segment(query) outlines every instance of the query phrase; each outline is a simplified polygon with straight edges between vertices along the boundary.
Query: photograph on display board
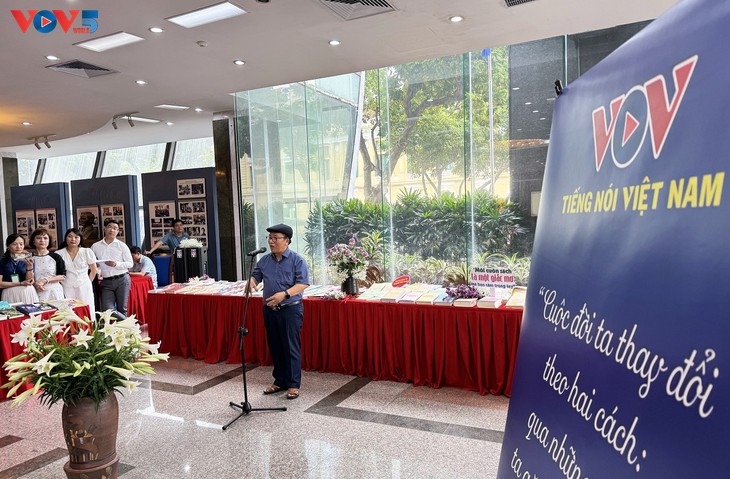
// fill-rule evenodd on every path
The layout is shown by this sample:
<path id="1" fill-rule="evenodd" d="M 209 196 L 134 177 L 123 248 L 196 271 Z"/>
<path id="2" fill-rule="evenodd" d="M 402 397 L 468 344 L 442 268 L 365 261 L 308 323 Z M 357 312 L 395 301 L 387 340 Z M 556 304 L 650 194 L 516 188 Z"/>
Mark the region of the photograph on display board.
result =
<path id="1" fill-rule="evenodd" d="M 173 227 L 172 223 L 174 219 L 175 201 L 171 200 L 172 201 L 150 202 L 148 206 L 149 210 L 150 231 L 151 243 L 153 245 L 163 237 L 167 232 L 172 231 Z"/>
<path id="2" fill-rule="evenodd" d="M 36 220 L 37 228 L 45 228 L 49 233 L 49 244 L 48 249 L 51 251 L 58 249 L 58 240 L 57 223 L 56 208 L 49 208 L 47 209 L 36 209 Z"/>
<path id="3" fill-rule="evenodd" d="M 206 248 L 208 244 L 206 205 L 206 201 L 201 201 L 182 201 L 178 203 L 178 216 L 185 226 L 185 230 L 191 238 L 198 239 Z"/>
<path id="4" fill-rule="evenodd" d="M 99 227 L 99 211 L 97 206 L 89 206 L 85 207 L 78 207 L 76 210 L 76 217 L 78 228 L 82 235 L 81 247 L 89 247 L 101 238 Z"/>
<path id="5" fill-rule="evenodd" d="M 103 225 L 107 220 L 112 219 L 116 221 L 119 225 L 119 232 L 116 239 L 126 243 L 126 230 L 124 220 L 124 204 L 109 204 L 107 205 L 101 205 L 101 224 Z"/>
<path id="6" fill-rule="evenodd" d="M 199 178 L 197 179 L 186 179 L 177 181 L 178 198 L 182 199 L 185 198 L 196 198 L 205 197 L 205 178 Z"/>
<path id="7" fill-rule="evenodd" d="M 15 212 L 16 222 L 16 227 L 15 229 L 17 234 L 23 236 L 27 242 L 32 232 L 35 227 L 35 215 L 34 210 L 19 210 Z"/>

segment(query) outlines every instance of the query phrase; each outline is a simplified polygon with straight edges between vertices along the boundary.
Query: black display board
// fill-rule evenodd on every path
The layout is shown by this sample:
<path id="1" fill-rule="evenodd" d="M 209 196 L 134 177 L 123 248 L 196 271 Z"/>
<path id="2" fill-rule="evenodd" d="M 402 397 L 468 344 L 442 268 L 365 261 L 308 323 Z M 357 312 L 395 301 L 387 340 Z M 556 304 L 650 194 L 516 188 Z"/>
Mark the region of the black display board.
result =
<path id="1" fill-rule="evenodd" d="M 71 182 L 72 199 L 74 208 L 74 224 L 81 229 L 84 226 L 79 224 L 79 218 L 82 212 L 88 212 L 98 208 L 97 223 L 99 230 L 99 237 L 103 237 L 103 221 L 108 218 L 113 218 L 121 223 L 120 233 L 117 238 L 130 246 L 141 244 L 141 234 L 139 215 L 138 186 L 137 177 L 132 175 L 118 176 L 92 179 L 76 180 Z"/>
<path id="2" fill-rule="evenodd" d="M 12 231 L 24 236 L 27 242 L 33 228 L 43 227 L 49 230 L 51 234 L 51 244 L 49 249 L 54 250 L 58 248 L 58 244 L 62 241 L 63 234 L 70 225 L 70 196 L 68 183 L 50 183 L 35 185 L 17 186 L 11 187 L 12 216 L 13 220 Z"/>
<path id="3" fill-rule="evenodd" d="M 153 244 L 172 228 L 172 219 L 177 218 L 182 219 L 187 233 L 202 242 L 207 250 L 207 275 L 220 280 L 220 254 L 217 196 L 215 168 L 210 167 L 141 174 L 144 212 L 145 249 L 150 249 Z"/>

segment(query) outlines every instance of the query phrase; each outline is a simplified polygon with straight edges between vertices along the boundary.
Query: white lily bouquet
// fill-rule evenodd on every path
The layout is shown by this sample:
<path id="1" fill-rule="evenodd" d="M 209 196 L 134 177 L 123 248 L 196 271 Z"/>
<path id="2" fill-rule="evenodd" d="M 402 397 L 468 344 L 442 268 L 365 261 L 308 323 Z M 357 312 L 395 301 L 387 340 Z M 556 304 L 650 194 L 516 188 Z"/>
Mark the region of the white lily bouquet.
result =
<path id="1" fill-rule="evenodd" d="M 59 311 L 48 319 L 42 319 L 40 315 L 34 315 L 22 322 L 20 331 L 12 335 L 12 342 L 24 346 L 24 351 L 3 364 L 10 380 L 1 388 L 9 388 L 9 398 L 24 389 L 12 402 L 11 407 L 15 407 L 31 396 L 40 394 L 41 402 L 49 406 L 61 401 L 72 405 L 82 398 L 93 398 L 98 406 L 108 394 L 121 388 L 133 391 L 139 383 L 130 378 L 135 374 L 155 374 L 150 363 L 168 359 L 168 353 L 158 353 L 159 344 L 149 344 L 150 338 L 142 338 L 140 327 L 133 316 L 120 320 L 113 318 L 111 310 L 107 310 L 95 320 L 79 317 L 71 311 Z"/>

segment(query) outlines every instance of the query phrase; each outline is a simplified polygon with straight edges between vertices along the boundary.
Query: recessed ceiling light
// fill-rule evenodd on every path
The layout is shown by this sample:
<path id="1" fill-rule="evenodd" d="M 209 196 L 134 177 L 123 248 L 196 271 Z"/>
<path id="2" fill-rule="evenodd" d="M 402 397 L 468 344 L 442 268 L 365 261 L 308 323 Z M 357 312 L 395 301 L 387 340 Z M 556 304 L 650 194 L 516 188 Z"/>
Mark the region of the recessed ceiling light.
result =
<path id="1" fill-rule="evenodd" d="M 48 60 L 52 61 L 56 61 L 60 58 L 54 55 L 47 55 L 45 58 Z"/>
<path id="2" fill-rule="evenodd" d="M 238 59 L 233 61 L 233 63 L 236 65 L 241 66 L 245 65 L 246 62 L 243 60 Z"/>
<path id="3" fill-rule="evenodd" d="M 26 126 L 31 126 L 32 124 L 31 122 L 25 121 L 21 123 L 23 124 L 21 125 Z"/>
<path id="4" fill-rule="evenodd" d="M 150 32 L 155 33 L 161 33 L 165 30 L 159 27 L 150 27 L 149 30 Z"/>
<path id="5" fill-rule="evenodd" d="M 143 117 L 131 116 L 127 118 L 129 118 L 134 121 L 138 122 L 147 123 L 160 123 L 160 120 Z"/>
<path id="6" fill-rule="evenodd" d="M 144 38 L 124 32 L 119 32 L 117 33 L 97 38 L 74 44 L 76 46 L 98 52 L 102 52 L 114 48 L 126 45 L 144 40 Z"/>
<path id="7" fill-rule="evenodd" d="M 195 108 L 195 110 L 193 111 L 200 113 L 198 112 L 202 112 L 205 111 L 201 108 Z"/>
<path id="8" fill-rule="evenodd" d="M 165 125 L 169 126 L 173 126 L 174 124 L 174 123 L 169 121 L 165 123 L 167 124 Z"/>
<path id="9" fill-rule="evenodd" d="M 182 111 L 186 110 L 190 108 L 189 106 L 178 105 L 166 104 L 161 104 L 154 107 L 158 108 L 165 109 Z"/>
<path id="10" fill-rule="evenodd" d="M 144 80 L 136 80 L 135 83 L 139 85 L 147 85 L 147 82 Z"/>
<path id="11" fill-rule="evenodd" d="M 332 46 L 337 46 L 341 44 L 342 43 L 338 40 L 334 39 L 327 42 Z"/>
<path id="12" fill-rule="evenodd" d="M 454 15 L 449 18 L 449 22 L 450 21 L 453 23 L 458 23 L 464 20 L 464 17 L 459 15 Z"/>
<path id="13" fill-rule="evenodd" d="M 238 16 L 246 13 L 246 11 L 237 6 L 228 2 L 225 2 L 196 10 L 183 14 L 167 18 L 166 20 L 186 28 L 190 28 Z"/>

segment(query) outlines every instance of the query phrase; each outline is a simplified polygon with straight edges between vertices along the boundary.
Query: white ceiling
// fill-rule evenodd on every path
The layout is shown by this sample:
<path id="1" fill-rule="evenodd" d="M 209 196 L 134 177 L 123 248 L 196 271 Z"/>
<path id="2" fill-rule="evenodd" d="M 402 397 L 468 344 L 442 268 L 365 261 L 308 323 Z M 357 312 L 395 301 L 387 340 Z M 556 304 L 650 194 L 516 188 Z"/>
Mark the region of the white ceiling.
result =
<path id="1" fill-rule="evenodd" d="M 503 0 L 387 0 L 397 11 L 345 21 L 317 0 L 270 0 L 269 4 L 253 0 L 231 0 L 249 13 L 223 21 L 189 29 L 167 22 L 165 18 L 219 2 L 214 0 L 118 0 L 111 2 L 75 0 L 4 1 L 0 16 L 0 152 L 15 154 L 20 158 L 38 158 L 211 136 L 214 113 L 233 110 L 233 92 L 353 72 L 417 60 L 550 37 L 567 33 L 578 33 L 654 18 L 670 7 L 676 0 L 539 0 L 508 8 Z M 17 8 L 26 13 L 28 9 L 98 10 L 98 30 L 93 35 L 66 33 L 59 27 L 46 35 L 30 27 L 24 34 L 9 11 Z M 121 31 L 141 36 L 146 40 L 100 53 L 79 48 L 73 43 Z M 90 79 L 48 70 L 45 66 L 75 59 L 120 72 Z M 162 124 L 137 124 L 133 129 L 122 119 L 117 131 L 110 126 L 113 115 L 133 111 L 142 116 L 163 120 Z M 52 133 L 52 149 L 37 150 L 28 138 Z M 181 112 L 154 108 L 162 103 L 186 105 L 192 109 Z M 455 25 L 447 18 L 458 13 L 466 19 Z M 166 32 L 157 35 L 147 31 L 152 26 L 161 26 Z M 334 37 L 343 43 L 333 48 L 327 42 Z M 240 67 L 233 64 L 233 59 L 244 59 L 247 65 Z M 149 82 L 144 87 L 134 84 L 139 78 Z M 61 58 L 57 61 L 47 61 L 48 53 Z M 203 108 L 204 112 L 194 113 L 193 107 Z M 32 122 L 32 126 L 22 126 L 23 120 Z M 207 47 L 198 46 L 197 41 L 207 42 Z"/>

